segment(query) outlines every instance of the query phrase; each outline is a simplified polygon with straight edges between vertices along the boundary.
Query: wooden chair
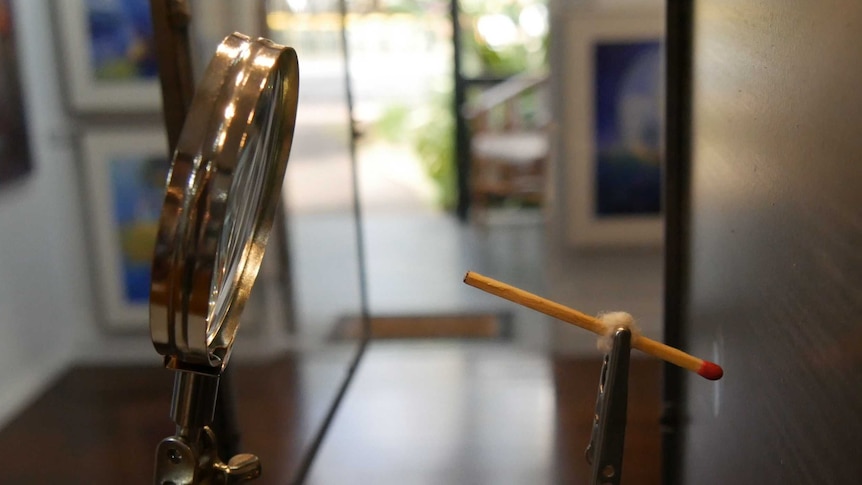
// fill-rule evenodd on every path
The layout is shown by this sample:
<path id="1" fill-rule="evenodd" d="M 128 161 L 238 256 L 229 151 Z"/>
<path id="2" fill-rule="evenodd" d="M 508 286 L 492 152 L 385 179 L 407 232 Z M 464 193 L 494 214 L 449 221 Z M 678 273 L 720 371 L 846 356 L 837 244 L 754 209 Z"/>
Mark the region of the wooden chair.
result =
<path id="1" fill-rule="evenodd" d="M 542 205 L 545 197 L 545 176 L 550 150 L 550 143 L 548 133 L 549 119 L 545 96 L 547 77 L 543 75 L 527 74 L 515 76 L 484 91 L 463 112 L 471 127 L 470 160 L 471 219 L 480 223 L 487 223 L 489 207 L 494 203 L 513 202 L 523 204 Z"/>

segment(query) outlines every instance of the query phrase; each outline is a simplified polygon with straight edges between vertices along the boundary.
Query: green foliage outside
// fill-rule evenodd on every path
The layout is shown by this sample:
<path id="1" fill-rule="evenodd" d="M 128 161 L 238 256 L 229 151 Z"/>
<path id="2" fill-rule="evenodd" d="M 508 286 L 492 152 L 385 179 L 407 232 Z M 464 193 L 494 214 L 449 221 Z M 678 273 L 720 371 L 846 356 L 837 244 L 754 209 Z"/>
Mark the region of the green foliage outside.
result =
<path id="1" fill-rule="evenodd" d="M 452 91 L 451 87 L 444 92 L 437 92 L 425 107 L 416 110 L 401 104 L 391 105 L 377 121 L 375 131 L 378 136 L 391 143 L 409 143 L 418 156 L 427 175 L 437 187 L 437 204 L 444 209 L 453 209 L 457 201 L 455 147 L 455 128 Z M 466 76 L 489 76 L 503 78 L 519 73 L 536 69 L 545 65 L 548 39 L 547 35 L 512 44 L 492 47 L 476 31 L 476 19 L 486 13 L 503 13 L 515 21 L 524 4 L 515 0 L 466 0 L 461 3 L 462 12 L 463 71 Z M 448 3 L 437 0 L 390 0 L 387 4 L 390 10 L 410 12 L 433 5 L 440 7 Z"/>
<path id="2" fill-rule="evenodd" d="M 375 134 L 384 141 L 391 143 L 408 143 L 417 155 L 424 171 L 436 188 L 436 204 L 446 210 L 454 209 L 457 198 L 454 137 L 454 121 L 452 113 L 452 98 L 450 92 L 436 94 L 430 103 L 422 108 L 412 110 L 407 106 L 400 104 L 391 105 L 378 120 L 375 126 Z"/>
<path id="3" fill-rule="evenodd" d="M 546 64 L 546 57 L 548 36 L 531 37 L 522 31 L 517 41 L 503 45 L 491 45 L 486 38 L 481 35 L 478 28 L 478 22 L 481 17 L 490 14 L 501 15 L 510 18 L 513 25 L 518 25 L 520 15 L 524 8 L 531 4 L 544 5 L 544 0 L 525 1 L 521 0 L 461 0 L 462 55 L 463 71 L 466 77 L 486 76 L 491 77 L 507 77 L 515 74 L 540 68 Z"/>
<path id="4" fill-rule="evenodd" d="M 455 150 L 455 126 L 452 105 L 451 93 L 445 93 L 438 96 L 429 109 L 429 117 L 421 128 L 417 131 L 415 139 L 415 146 L 426 172 L 435 183 L 438 193 L 438 201 L 441 207 L 447 210 L 454 209 L 457 201 Z"/>

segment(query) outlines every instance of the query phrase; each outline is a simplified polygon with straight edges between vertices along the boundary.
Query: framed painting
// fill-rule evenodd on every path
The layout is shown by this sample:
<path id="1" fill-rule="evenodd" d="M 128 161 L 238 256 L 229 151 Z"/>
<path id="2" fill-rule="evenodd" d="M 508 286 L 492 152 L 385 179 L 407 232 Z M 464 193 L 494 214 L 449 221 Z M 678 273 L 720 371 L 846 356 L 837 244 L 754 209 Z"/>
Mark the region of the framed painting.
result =
<path id="1" fill-rule="evenodd" d="M 9 0 L 0 0 L 0 185 L 13 181 L 27 174 L 31 169 L 30 153 L 21 85 L 18 66 L 14 32 L 15 26 L 12 8 Z"/>
<path id="2" fill-rule="evenodd" d="M 108 326 L 115 329 L 142 330 L 147 328 L 150 284 L 150 268 L 157 229 L 165 192 L 166 179 L 170 163 L 167 154 L 167 142 L 165 133 L 157 128 L 135 130 L 91 129 L 85 131 L 81 139 L 81 154 L 85 177 L 88 209 L 98 297 Z"/>
<path id="3" fill-rule="evenodd" d="M 59 42 L 65 67 L 69 104 L 73 110 L 81 112 L 157 112 L 161 107 L 160 89 L 154 35 L 151 18 L 149 0 L 65 0 L 56 3 L 56 15 L 60 36 Z"/>
<path id="4" fill-rule="evenodd" d="M 660 245 L 663 237 L 662 201 L 664 105 L 664 20 L 662 11 L 636 10 L 632 11 L 589 11 L 574 13 L 567 29 L 567 41 L 572 56 L 564 74 L 570 95 L 565 104 L 564 123 L 569 135 L 565 139 L 567 197 L 567 239 L 575 247 L 630 246 Z"/>

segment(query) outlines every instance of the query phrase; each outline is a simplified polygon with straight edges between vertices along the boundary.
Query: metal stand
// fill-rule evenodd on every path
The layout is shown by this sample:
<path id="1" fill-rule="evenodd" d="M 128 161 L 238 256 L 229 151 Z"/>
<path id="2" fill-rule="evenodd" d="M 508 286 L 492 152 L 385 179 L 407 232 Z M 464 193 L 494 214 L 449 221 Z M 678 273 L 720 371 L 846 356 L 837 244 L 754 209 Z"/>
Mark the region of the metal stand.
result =
<path id="1" fill-rule="evenodd" d="M 239 446 L 239 434 L 233 397 L 232 381 L 226 370 L 221 375 L 221 387 L 219 372 L 214 370 L 212 375 L 178 370 L 175 377 L 171 415 L 177 426 L 176 435 L 165 439 L 159 444 L 156 454 L 155 481 L 156 485 L 207 484 L 235 484 L 260 476 L 260 464 L 257 456 L 246 454 L 235 454 Z M 153 20 L 162 90 L 164 117 L 169 143 L 169 155 L 174 154 L 194 92 L 189 36 L 191 10 L 187 0 L 151 0 L 151 11 Z M 226 465 L 218 456 L 233 456 Z M 215 429 L 222 437 L 222 443 L 217 443 Z"/>
<path id="2" fill-rule="evenodd" d="M 171 416 L 177 426 L 176 435 L 166 438 L 158 445 L 156 453 L 155 484 L 159 485 L 238 484 L 260 477 L 261 469 L 259 458 L 250 454 L 237 454 L 226 464 L 219 459 L 217 440 L 210 426 L 214 417 L 220 377 L 184 371 L 176 371 L 171 409 Z"/>
<path id="3" fill-rule="evenodd" d="M 627 411 L 628 379 L 631 344 L 631 331 L 622 327 L 615 330 L 611 351 L 605 356 L 601 372 L 596 405 L 596 410 L 591 439 L 586 451 L 586 461 L 592 465 L 591 485 L 619 485 L 621 480 Z"/>

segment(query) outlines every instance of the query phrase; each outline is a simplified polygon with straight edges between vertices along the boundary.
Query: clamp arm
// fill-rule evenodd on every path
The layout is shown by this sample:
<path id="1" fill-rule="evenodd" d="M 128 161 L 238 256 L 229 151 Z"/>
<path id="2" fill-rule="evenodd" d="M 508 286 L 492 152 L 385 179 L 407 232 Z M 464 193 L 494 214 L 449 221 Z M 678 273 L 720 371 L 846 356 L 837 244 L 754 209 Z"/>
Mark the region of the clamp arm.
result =
<path id="1" fill-rule="evenodd" d="M 619 485 L 621 481 L 627 412 L 628 380 L 631 344 L 631 330 L 621 327 L 614 331 L 611 350 L 604 358 L 599 382 L 595 416 L 591 439 L 586 451 L 587 462 L 592 465 L 591 478 L 590 483 L 594 485 Z"/>

